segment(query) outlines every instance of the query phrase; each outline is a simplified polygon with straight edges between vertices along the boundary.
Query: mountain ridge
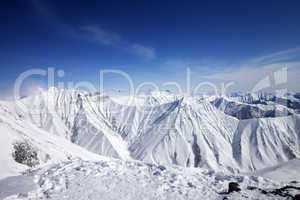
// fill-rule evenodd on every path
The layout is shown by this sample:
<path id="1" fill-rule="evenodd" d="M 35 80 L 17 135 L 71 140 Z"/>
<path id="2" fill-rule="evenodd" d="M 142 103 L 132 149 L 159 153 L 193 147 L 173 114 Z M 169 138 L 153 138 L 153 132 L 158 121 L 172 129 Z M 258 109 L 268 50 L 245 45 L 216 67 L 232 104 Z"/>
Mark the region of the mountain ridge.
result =
<path id="1" fill-rule="evenodd" d="M 91 94 L 74 90 L 61 90 L 52 88 L 37 95 L 23 98 L 15 102 L 0 102 L 1 121 L 2 129 L 4 124 L 13 127 L 17 124 L 23 123 L 24 129 L 18 129 L 20 134 L 9 127 L 3 135 L 12 133 L 20 140 L 33 137 L 33 131 L 54 136 L 73 146 L 77 145 L 95 154 L 128 160 L 135 159 L 150 163 L 165 165 L 178 165 L 186 167 L 197 167 L 220 171 L 233 172 L 245 172 L 254 171 L 300 157 L 299 115 L 295 114 L 280 117 L 240 120 L 228 115 L 215 107 L 211 102 L 209 98 L 176 96 L 169 94 L 156 94 L 152 96 L 135 96 L 136 102 L 130 104 L 126 104 L 126 98 L 110 97 L 104 94 Z M 33 145 L 39 147 L 38 141 L 32 140 Z M 48 150 L 43 150 L 45 155 Z M 4 157 L 11 156 L 7 153 Z M 12 138 L 11 143 L 16 140 Z"/>

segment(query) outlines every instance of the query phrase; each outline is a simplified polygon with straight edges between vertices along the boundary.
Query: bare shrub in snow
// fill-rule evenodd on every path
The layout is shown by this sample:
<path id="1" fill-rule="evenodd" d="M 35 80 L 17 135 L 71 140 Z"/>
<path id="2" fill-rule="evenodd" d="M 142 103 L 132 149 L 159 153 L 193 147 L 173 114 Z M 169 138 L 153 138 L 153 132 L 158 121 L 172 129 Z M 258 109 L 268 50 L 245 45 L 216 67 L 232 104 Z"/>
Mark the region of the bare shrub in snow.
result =
<path id="1" fill-rule="evenodd" d="M 39 164 L 38 156 L 37 153 L 36 149 L 33 148 L 28 141 L 16 141 L 13 145 L 13 150 L 12 155 L 15 161 L 21 164 L 24 164 L 30 167 L 33 167 Z"/>

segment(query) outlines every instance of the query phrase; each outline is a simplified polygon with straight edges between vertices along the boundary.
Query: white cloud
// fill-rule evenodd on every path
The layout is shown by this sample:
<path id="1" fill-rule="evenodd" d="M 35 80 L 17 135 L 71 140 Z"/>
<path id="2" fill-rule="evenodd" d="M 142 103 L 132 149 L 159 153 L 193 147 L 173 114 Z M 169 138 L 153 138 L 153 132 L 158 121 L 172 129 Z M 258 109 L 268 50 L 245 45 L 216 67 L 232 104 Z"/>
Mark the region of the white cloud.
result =
<path id="1" fill-rule="evenodd" d="M 98 44 L 122 50 L 129 53 L 143 58 L 149 60 L 156 58 L 156 53 L 154 48 L 148 47 L 144 45 L 137 43 L 130 42 L 124 39 L 120 34 L 109 31 L 102 28 L 98 26 L 93 25 L 83 26 L 79 28 L 64 22 L 51 6 L 51 4 L 47 4 L 46 2 L 42 1 L 35 0 L 31 0 L 31 3 L 38 13 L 46 19 L 48 23 L 52 23 L 59 29 L 66 34 L 68 34 L 73 37 L 78 39 L 79 38 L 91 41 L 91 42 L 95 42 Z"/>
<path id="2" fill-rule="evenodd" d="M 267 55 L 255 58 L 250 61 L 257 65 L 260 64 L 267 64 L 274 63 L 283 62 L 296 59 L 300 59 L 300 48 L 290 48 L 292 49 L 288 49 L 281 51 L 277 52 Z"/>
<path id="3" fill-rule="evenodd" d="M 28 80 L 24 80 L 26 81 L 21 85 L 20 96 L 21 97 L 27 96 L 34 95 L 38 94 L 40 91 L 45 89 L 46 87 L 46 85 L 41 81 L 37 81 L 29 78 Z M 0 100 L 8 101 L 15 100 L 14 97 L 14 85 L 12 82 L 11 85 L 8 85 L 0 87 L 1 91 L 0 96 Z"/>
<path id="4" fill-rule="evenodd" d="M 86 26 L 81 29 L 85 31 L 90 35 L 88 35 L 90 40 L 96 41 L 103 45 L 112 46 L 118 45 L 121 41 L 121 37 L 118 34 L 106 31 L 98 27 L 94 26 Z"/>
<path id="5" fill-rule="evenodd" d="M 146 47 L 142 45 L 138 44 L 133 44 L 131 47 L 132 52 L 143 57 L 147 59 L 154 59 L 156 57 L 155 50 L 152 48 Z"/>
<path id="6" fill-rule="evenodd" d="M 105 30 L 97 26 L 86 26 L 81 28 L 84 32 L 87 39 L 91 41 L 96 42 L 102 45 L 109 46 L 116 48 L 121 49 L 130 53 L 141 57 L 150 60 L 155 58 L 156 56 L 155 49 L 150 47 L 147 47 L 143 45 L 136 43 L 132 43 L 127 41 L 121 37 L 121 35 L 116 33 Z"/>
<path id="7" fill-rule="evenodd" d="M 222 86 L 224 84 L 234 83 L 227 92 L 238 91 L 252 91 L 258 88 L 264 89 L 266 91 L 273 91 L 279 89 L 286 89 L 292 91 L 300 91 L 300 86 L 299 82 L 300 78 L 300 48 L 293 48 L 254 58 L 242 61 L 237 64 L 236 63 L 226 64 L 226 62 L 218 60 L 207 60 L 200 59 L 196 60 L 186 59 L 169 59 L 162 63 L 160 67 L 162 74 L 168 74 L 168 76 L 162 76 L 163 82 L 167 79 L 175 80 L 181 84 L 184 85 L 186 81 L 187 68 L 191 68 L 191 83 L 192 87 L 203 82 L 208 82 L 216 86 L 219 90 Z M 281 73 L 283 69 L 287 69 L 285 74 Z M 268 84 L 265 84 L 263 80 L 268 80 Z M 286 74 L 286 78 L 281 76 Z M 278 72 L 280 76 L 278 80 Z"/>
<path id="8" fill-rule="evenodd" d="M 234 81 L 234 90 L 250 91 L 258 85 L 260 81 L 264 80 L 269 79 L 271 85 L 270 89 L 283 88 L 293 91 L 299 91 L 300 89 L 299 78 L 300 80 L 300 48 L 294 48 L 278 52 L 268 55 L 259 57 L 243 62 L 239 65 L 234 65 L 229 67 L 225 67 L 224 69 L 214 73 L 210 73 L 209 75 L 201 76 L 211 81 L 220 82 L 225 82 Z M 274 82 L 276 78 L 276 73 L 281 70 L 287 68 L 286 75 L 287 73 L 286 82 L 287 83 L 281 84 Z"/>

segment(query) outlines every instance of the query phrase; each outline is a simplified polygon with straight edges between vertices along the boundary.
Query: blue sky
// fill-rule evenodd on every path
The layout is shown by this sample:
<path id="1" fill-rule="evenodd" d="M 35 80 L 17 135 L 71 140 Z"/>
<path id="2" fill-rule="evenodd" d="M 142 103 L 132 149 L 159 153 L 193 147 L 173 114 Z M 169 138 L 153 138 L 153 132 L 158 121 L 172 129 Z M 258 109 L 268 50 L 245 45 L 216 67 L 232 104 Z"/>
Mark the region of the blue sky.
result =
<path id="1" fill-rule="evenodd" d="M 209 79 L 242 82 L 244 73 L 248 70 L 255 75 L 256 69 L 266 69 L 265 74 L 292 61 L 293 71 L 289 87 L 296 90 L 299 67 L 297 63 L 300 57 L 300 1 L 294 1 L 165 1 L 75 1 L 71 3 L 70 1 L 19 0 L 1 2 L 0 20 L 1 24 L 0 39 L 0 55 L 1 91 L 9 90 L 18 75 L 27 69 L 53 67 L 64 70 L 66 75 L 64 81 L 91 81 L 96 83 L 99 79 L 98 74 L 99 69 L 112 68 L 122 70 L 131 75 L 136 83 L 154 80 L 159 83 L 167 81 L 184 81 L 185 68 L 190 67 L 194 75 L 193 82 Z M 112 88 L 123 87 L 122 81 L 109 81 Z M 237 90 L 247 90 L 249 86 L 238 84 Z M 254 80 L 247 79 L 247 83 L 251 84 Z M 234 70 L 234 76 L 230 76 Z"/>

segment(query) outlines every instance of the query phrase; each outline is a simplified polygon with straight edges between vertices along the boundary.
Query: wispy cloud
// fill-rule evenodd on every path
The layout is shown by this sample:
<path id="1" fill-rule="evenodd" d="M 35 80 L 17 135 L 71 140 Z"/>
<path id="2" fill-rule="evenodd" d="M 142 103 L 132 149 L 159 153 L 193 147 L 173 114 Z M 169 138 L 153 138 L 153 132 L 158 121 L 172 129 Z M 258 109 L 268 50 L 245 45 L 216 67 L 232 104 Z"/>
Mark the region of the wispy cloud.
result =
<path id="1" fill-rule="evenodd" d="M 160 78 L 164 81 L 167 79 L 174 80 L 184 85 L 186 81 L 187 68 L 190 68 L 191 72 L 191 84 L 193 87 L 201 83 L 210 83 L 215 85 L 219 89 L 225 84 L 233 83 L 227 92 L 238 91 L 252 91 L 260 81 L 267 77 L 270 81 L 270 87 L 264 91 L 273 91 L 279 88 L 286 89 L 292 91 L 300 91 L 299 78 L 300 80 L 300 48 L 292 48 L 266 55 L 256 57 L 235 63 L 232 62 L 228 63 L 225 61 L 220 60 L 198 59 L 199 60 L 184 58 L 186 59 L 169 59 L 163 62 L 160 67 L 161 74 L 169 74 Z M 274 79 L 276 75 L 281 69 L 286 69 L 287 81 L 282 84 L 275 83 Z"/>
<path id="2" fill-rule="evenodd" d="M 154 48 L 148 47 L 141 44 L 128 42 L 128 41 L 123 38 L 120 34 L 105 30 L 100 27 L 96 26 L 90 26 L 85 26 L 80 29 L 85 33 L 85 38 L 93 42 L 95 42 L 101 45 L 109 46 L 114 48 L 121 49 L 130 53 L 141 57 L 150 60 L 155 58 L 156 57 L 156 53 Z"/>
<path id="3" fill-rule="evenodd" d="M 99 27 L 93 26 L 86 26 L 82 27 L 82 29 L 86 34 L 87 32 L 87 39 L 98 43 L 103 45 L 112 46 L 117 46 L 121 43 L 121 39 L 120 35 L 117 34 L 112 32 L 106 31 Z"/>
<path id="4" fill-rule="evenodd" d="M 153 59 L 157 56 L 156 55 L 154 48 L 148 47 L 138 44 L 132 44 L 129 49 L 134 53 L 141 56 L 145 57 L 147 59 Z"/>
<path id="5" fill-rule="evenodd" d="M 51 6 L 51 4 L 47 4 L 46 2 L 37 0 L 31 0 L 32 5 L 39 14 L 45 18 L 48 22 L 54 24 L 62 33 L 70 35 L 75 38 L 79 38 L 84 39 L 88 41 L 97 43 L 98 45 L 102 45 L 117 49 L 134 55 L 138 56 L 147 60 L 151 60 L 156 58 L 156 52 L 154 48 L 146 46 L 137 42 L 132 42 L 127 40 L 118 33 L 108 30 L 104 29 L 100 26 L 90 25 L 81 26 L 79 27 L 73 26 L 68 23 L 64 22 Z"/>
<path id="6" fill-rule="evenodd" d="M 295 48 L 277 52 L 244 61 L 238 65 L 234 65 L 226 67 L 218 72 L 212 72 L 211 74 L 203 76 L 202 77 L 208 80 L 218 82 L 227 82 L 232 81 L 236 90 L 250 91 L 259 81 L 266 77 L 270 77 L 270 80 L 274 79 L 274 74 L 279 70 L 285 68 L 287 69 L 287 82 L 283 85 L 278 87 L 283 87 L 289 90 L 298 91 L 300 90 L 300 85 L 297 83 L 300 78 L 300 48 Z"/>
<path id="7" fill-rule="evenodd" d="M 300 60 L 300 48 L 290 48 L 292 49 L 288 49 L 281 51 L 280 51 L 267 55 L 255 58 L 249 61 L 251 62 L 248 63 L 252 63 L 258 65 L 269 64 L 283 62 L 289 62 L 295 60 Z"/>

